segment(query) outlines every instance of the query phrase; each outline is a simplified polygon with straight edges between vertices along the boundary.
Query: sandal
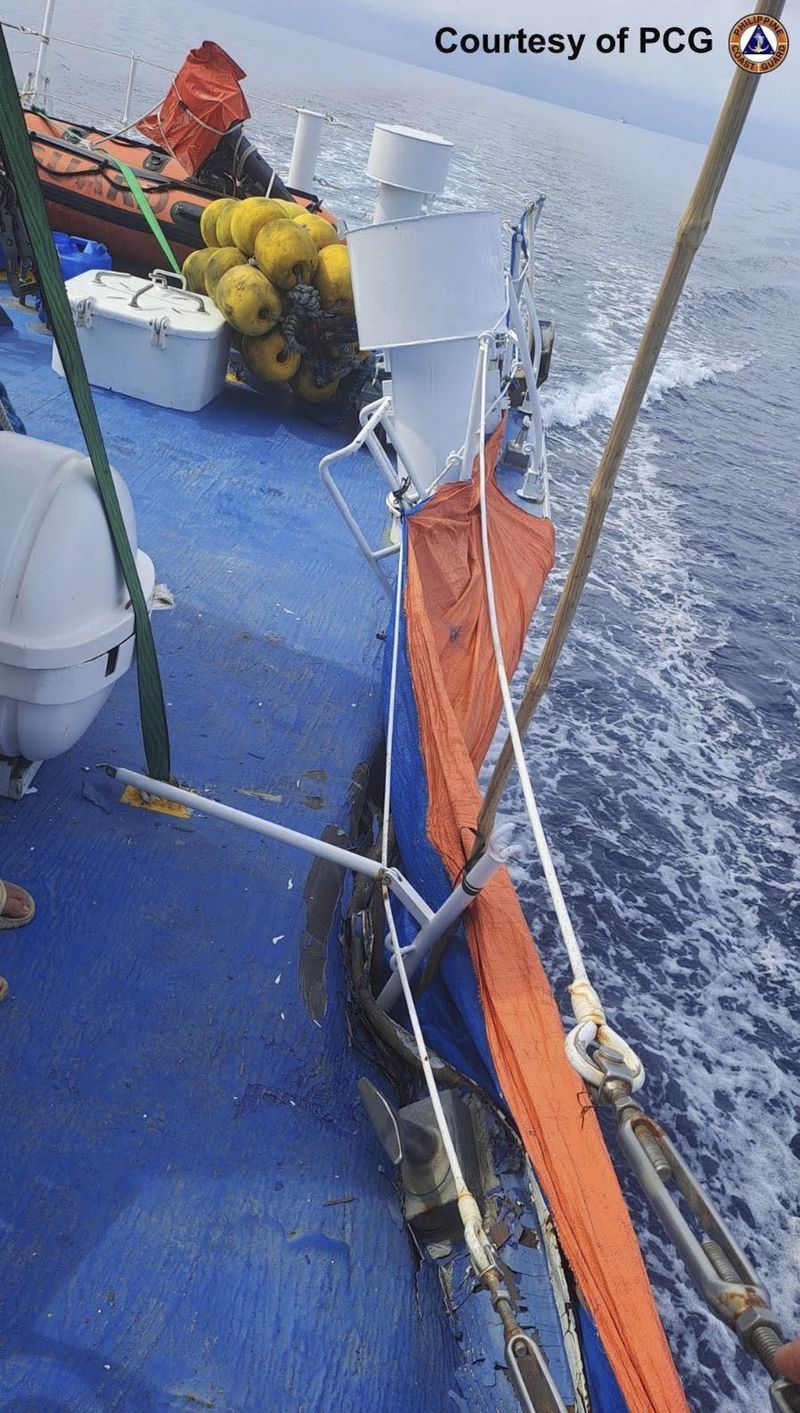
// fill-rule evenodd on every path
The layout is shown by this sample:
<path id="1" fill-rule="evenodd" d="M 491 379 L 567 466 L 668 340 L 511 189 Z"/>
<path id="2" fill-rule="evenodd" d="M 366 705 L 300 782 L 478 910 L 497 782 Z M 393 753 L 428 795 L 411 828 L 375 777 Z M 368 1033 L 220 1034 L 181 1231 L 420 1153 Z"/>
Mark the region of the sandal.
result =
<path id="1" fill-rule="evenodd" d="M 3 915 L 8 896 L 8 885 L 0 879 L 0 931 L 18 928 L 30 922 L 35 914 L 35 902 L 31 895 L 22 889 L 18 889 L 23 895 L 23 901 L 28 902 L 29 912 L 24 917 L 7 917 Z"/>

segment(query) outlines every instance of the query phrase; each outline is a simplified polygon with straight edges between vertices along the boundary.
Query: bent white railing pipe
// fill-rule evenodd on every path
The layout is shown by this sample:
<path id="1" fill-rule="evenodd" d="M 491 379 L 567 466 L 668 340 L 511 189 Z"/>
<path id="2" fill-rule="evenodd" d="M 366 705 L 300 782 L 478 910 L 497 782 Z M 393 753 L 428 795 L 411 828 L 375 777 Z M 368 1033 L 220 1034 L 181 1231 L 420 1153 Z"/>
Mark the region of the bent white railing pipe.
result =
<path id="1" fill-rule="evenodd" d="M 508 860 L 507 825 L 495 831 L 486 850 L 464 876 L 444 903 L 420 929 L 413 941 L 402 952 L 406 975 L 411 979 L 435 944 L 458 920 L 476 896 L 496 873 Z M 377 998 L 377 1004 L 384 1011 L 390 1011 L 402 994 L 401 978 L 395 968 Z M 391 964 L 396 967 L 393 958 Z"/>
<path id="2" fill-rule="evenodd" d="M 432 918 L 433 912 L 405 877 L 396 869 L 383 867 L 380 862 L 260 817 L 167 783 L 124 768 L 107 765 L 103 768 L 113 777 L 147 795 L 180 804 L 197 813 L 205 814 L 245 829 L 386 884 L 422 927 Z"/>

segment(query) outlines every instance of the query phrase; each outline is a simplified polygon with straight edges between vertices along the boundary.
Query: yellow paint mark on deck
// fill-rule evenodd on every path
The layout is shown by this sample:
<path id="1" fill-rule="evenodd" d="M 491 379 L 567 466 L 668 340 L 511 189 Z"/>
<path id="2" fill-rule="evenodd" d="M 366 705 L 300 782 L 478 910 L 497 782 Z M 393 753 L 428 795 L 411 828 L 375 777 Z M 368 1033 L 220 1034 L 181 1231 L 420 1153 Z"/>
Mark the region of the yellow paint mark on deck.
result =
<path id="1" fill-rule="evenodd" d="M 122 793 L 121 802 L 136 807 L 184 819 L 191 817 L 191 812 L 189 808 L 179 803 L 154 797 L 145 798 L 137 788 L 132 786 L 127 786 Z"/>

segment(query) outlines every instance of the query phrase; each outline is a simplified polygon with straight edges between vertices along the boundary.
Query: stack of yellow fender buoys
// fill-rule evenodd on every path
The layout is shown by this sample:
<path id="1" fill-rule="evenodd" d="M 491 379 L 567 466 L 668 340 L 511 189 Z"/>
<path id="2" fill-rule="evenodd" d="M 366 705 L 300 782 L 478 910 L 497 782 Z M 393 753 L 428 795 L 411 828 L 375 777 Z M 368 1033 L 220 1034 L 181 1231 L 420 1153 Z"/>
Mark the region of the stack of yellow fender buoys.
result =
<path id="1" fill-rule="evenodd" d="M 291 382 L 296 394 L 308 401 L 323 401 L 335 395 L 339 380 L 321 381 L 318 362 L 290 347 L 280 327 L 285 294 L 299 284 L 316 286 L 323 309 L 353 316 L 354 310 L 348 251 L 331 222 L 295 203 L 262 196 L 244 199 L 222 198 L 204 208 L 200 229 L 206 247 L 191 253 L 182 266 L 188 289 L 210 296 L 234 331 L 234 343 L 240 350 L 245 363 L 256 378 L 268 383 Z M 325 350 L 330 362 L 335 362 L 341 351 L 332 346 Z"/>

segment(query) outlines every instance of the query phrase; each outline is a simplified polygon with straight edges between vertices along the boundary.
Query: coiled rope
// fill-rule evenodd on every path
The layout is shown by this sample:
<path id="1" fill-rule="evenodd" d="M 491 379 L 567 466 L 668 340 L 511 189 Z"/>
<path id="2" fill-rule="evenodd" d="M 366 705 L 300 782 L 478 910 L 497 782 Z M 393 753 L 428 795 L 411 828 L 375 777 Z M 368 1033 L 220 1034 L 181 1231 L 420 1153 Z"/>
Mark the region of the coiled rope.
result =
<path id="1" fill-rule="evenodd" d="M 333 309 L 327 310 L 323 308 L 318 290 L 312 285 L 300 283 L 285 294 L 285 310 L 279 324 L 290 351 L 300 353 L 308 362 L 316 385 L 321 387 L 336 379 L 344 378 L 360 365 L 357 325 L 354 316 Z M 331 346 L 336 346 L 337 356 L 332 355 Z"/>

